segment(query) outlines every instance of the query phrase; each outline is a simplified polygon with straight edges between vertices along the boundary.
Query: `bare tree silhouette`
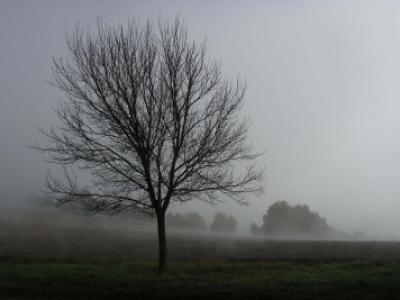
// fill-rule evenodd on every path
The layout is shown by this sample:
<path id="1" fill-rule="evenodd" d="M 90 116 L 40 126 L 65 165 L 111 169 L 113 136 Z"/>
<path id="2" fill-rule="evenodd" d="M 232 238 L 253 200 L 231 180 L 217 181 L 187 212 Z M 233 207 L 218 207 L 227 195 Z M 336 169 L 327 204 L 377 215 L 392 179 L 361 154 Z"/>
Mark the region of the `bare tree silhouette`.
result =
<path id="1" fill-rule="evenodd" d="M 247 142 L 248 122 L 238 117 L 246 87 L 238 79 L 232 82 L 222 77 L 219 62 L 206 58 L 206 42 L 200 44 L 188 39 L 186 26 L 177 18 L 171 23 L 160 20 L 155 26 L 149 19 L 144 25 L 133 21 L 126 25 L 106 25 L 99 19 L 95 31 L 82 30 L 79 26 L 66 38 L 70 56 L 65 60 L 61 58 L 53 61 L 53 85 L 65 93 L 66 98 L 60 102 L 56 110 L 61 125 L 40 130 L 48 139 L 48 143 L 34 147 L 47 154 L 51 161 L 64 166 L 66 179 L 59 180 L 50 174 L 47 178 L 47 187 L 62 204 L 76 201 L 84 203 L 85 209 L 95 212 L 117 212 L 129 209 L 151 212 L 156 216 L 159 242 L 159 271 L 165 268 L 167 253 L 165 222 L 165 214 L 172 201 L 185 202 L 196 198 L 215 205 L 226 196 L 240 203 L 247 203 L 243 197 L 246 193 L 262 191 L 263 170 L 255 166 L 255 159 L 258 155 Z M 80 187 L 73 169 L 88 172 L 94 180 L 90 186 Z M 240 168 L 234 168 L 238 162 Z"/>

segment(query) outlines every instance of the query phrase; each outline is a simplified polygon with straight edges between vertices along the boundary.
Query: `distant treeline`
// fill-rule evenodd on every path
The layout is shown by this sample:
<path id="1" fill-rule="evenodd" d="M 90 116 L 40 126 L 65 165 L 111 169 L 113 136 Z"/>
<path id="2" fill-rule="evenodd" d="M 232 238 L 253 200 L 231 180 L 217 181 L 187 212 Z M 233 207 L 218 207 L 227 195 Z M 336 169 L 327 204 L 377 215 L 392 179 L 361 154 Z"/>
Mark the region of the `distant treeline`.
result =
<path id="1" fill-rule="evenodd" d="M 290 206 L 286 201 L 280 201 L 273 204 L 268 208 L 267 212 L 263 217 L 263 224 L 259 227 L 253 223 L 251 226 L 251 232 L 255 234 L 262 234 L 270 236 L 280 236 L 284 235 L 289 236 L 303 235 L 310 236 L 324 236 L 330 234 L 332 230 L 327 223 L 326 219 L 322 217 L 316 212 L 312 212 L 307 205 L 300 205 Z"/>
<path id="2" fill-rule="evenodd" d="M 278 237 L 285 238 L 316 238 L 339 239 L 366 239 L 365 234 L 359 231 L 353 234 L 337 230 L 328 225 L 327 220 L 319 215 L 319 213 L 313 211 L 306 205 L 297 205 L 291 206 L 285 201 L 278 201 L 271 205 L 263 216 L 261 225 L 257 225 L 257 221 L 253 222 L 250 227 L 250 233 L 257 235 L 274 238 Z M 214 216 L 213 220 L 209 226 L 198 212 L 189 212 L 185 214 L 175 213 L 168 213 L 166 217 L 166 225 L 170 227 L 199 231 L 204 231 L 209 230 L 213 232 L 230 233 L 236 232 L 237 228 L 237 222 L 234 216 L 218 212 Z M 121 218 L 132 219 L 141 222 L 155 221 L 151 214 L 146 214 L 136 211 L 125 211 L 117 215 Z M 53 208 L 56 206 L 51 196 L 42 196 L 36 195 L 30 197 L 33 205 L 37 207 L 48 208 Z M 79 212 L 84 213 L 87 208 L 81 203 L 73 208 L 70 206 L 59 207 L 65 211 L 74 213 Z"/>
<path id="3" fill-rule="evenodd" d="M 279 237 L 300 238 L 306 237 L 313 238 L 330 238 L 334 237 L 343 238 L 345 234 L 334 229 L 329 226 L 325 218 L 322 217 L 316 212 L 311 211 L 307 205 L 300 205 L 290 206 L 286 201 L 282 201 L 273 203 L 268 209 L 262 219 L 262 223 L 259 227 L 253 222 L 249 230 L 252 234 L 265 236 L 273 238 Z M 215 214 L 212 222 L 209 227 L 199 213 L 195 212 L 190 212 L 185 214 L 173 213 L 169 213 L 166 218 L 166 222 L 167 226 L 191 230 L 205 231 L 209 228 L 210 231 L 232 233 L 236 232 L 237 226 L 237 220 L 232 216 L 219 212 Z"/>
<path id="4" fill-rule="evenodd" d="M 167 226 L 169 226 L 193 230 L 201 230 L 199 231 L 207 230 L 208 227 L 205 222 L 203 218 L 196 212 L 191 212 L 184 215 L 177 213 L 176 214 L 172 213 L 168 213 L 166 217 L 166 222 Z"/>
<path id="5" fill-rule="evenodd" d="M 174 214 L 172 213 L 168 213 L 166 218 L 166 222 L 167 226 L 192 230 L 196 230 L 203 231 L 209 229 L 205 222 L 203 218 L 196 212 L 190 212 L 183 215 L 178 213 Z M 209 228 L 212 232 L 229 232 L 231 233 L 236 232 L 237 225 L 237 221 L 233 216 L 224 214 L 219 212 L 215 214 L 214 219 Z"/>
<path id="6" fill-rule="evenodd" d="M 268 209 L 262 220 L 263 222 L 261 226 L 258 226 L 253 222 L 250 228 L 250 232 L 254 234 L 270 237 L 305 238 L 317 238 L 342 239 L 365 238 L 365 235 L 361 232 L 357 232 L 353 234 L 349 234 L 335 229 L 328 225 L 327 221 L 316 212 L 311 211 L 307 205 L 299 205 L 291 206 L 285 201 L 280 201 L 272 204 Z"/>

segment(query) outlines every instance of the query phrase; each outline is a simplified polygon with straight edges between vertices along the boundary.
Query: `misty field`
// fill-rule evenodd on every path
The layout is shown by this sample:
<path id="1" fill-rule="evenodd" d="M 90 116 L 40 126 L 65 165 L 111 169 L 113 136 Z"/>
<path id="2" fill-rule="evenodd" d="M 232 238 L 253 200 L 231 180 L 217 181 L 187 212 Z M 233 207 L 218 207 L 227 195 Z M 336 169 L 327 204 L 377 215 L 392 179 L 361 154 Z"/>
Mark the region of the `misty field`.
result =
<path id="1" fill-rule="evenodd" d="M 169 264 L 166 272 L 161 275 L 156 273 L 157 240 L 152 224 L 109 218 L 82 218 L 74 216 L 26 213 L 3 218 L 0 222 L 0 298 L 11 299 L 198 299 L 208 298 L 217 299 L 316 299 L 397 299 L 400 292 L 400 242 L 352 241 L 310 241 L 270 240 L 258 238 L 217 235 L 168 230 Z"/>
<path id="2" fill-rule="evenodd" d="M 9 258 L 0 260 L 0 294 L 1 298 L 18 299 L 26 298 L 33 299 L 100 299 L 202 299 L 206 298 L 219 299 L 308 299 L 312 298 L 325 299 L 396 299 L 400 291 L 400 263 L 394 262 L 359 261 L 347 262 L 315 262 L 286 261 L 274 262 L 268 261 L 250 262 L 217 261 L 173 262 L 164 275 L 155 275 L 155 264 L 148 262 L 114 259 L 72 260 L 55 259 Z"/>

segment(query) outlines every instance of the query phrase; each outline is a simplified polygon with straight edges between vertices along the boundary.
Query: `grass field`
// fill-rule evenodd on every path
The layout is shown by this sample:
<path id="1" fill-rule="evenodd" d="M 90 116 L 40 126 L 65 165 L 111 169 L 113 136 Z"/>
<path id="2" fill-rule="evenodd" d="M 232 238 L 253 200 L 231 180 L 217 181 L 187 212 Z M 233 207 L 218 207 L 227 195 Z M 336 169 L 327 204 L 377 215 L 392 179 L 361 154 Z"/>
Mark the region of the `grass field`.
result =
<path id="1" fill-rule="evenodd" d="M 400 299 L 400 242 L 354 241 L 282 241 L 229 236 L 222 236 L 169 232 L 168 239 L 170 263 L 166 272 L 160 275 L 156 271 L 157 242 L 155 232 L 133 229 L 134 224 L 117 225 L 112 223 L 70 222 L 59 217 L 54 220 L 33 220 L 26 217 L 17 220 L 0 221 L 0 299 L 217 299 Z"/>
<path id="2" fill-rule="evenodd" d="M 13 257 L 2 257 L 0 264 L 0 297 L 6 299 L 400 299 L 400 263 L 385 261 L 334 261 L 328 262 L 306 261 L 245 262 L 241 261 L 221 261 L 171 262 L 165 274 L 157 275 L 153 262 L 144 262 L 116 259 L 72 260 Z"/>

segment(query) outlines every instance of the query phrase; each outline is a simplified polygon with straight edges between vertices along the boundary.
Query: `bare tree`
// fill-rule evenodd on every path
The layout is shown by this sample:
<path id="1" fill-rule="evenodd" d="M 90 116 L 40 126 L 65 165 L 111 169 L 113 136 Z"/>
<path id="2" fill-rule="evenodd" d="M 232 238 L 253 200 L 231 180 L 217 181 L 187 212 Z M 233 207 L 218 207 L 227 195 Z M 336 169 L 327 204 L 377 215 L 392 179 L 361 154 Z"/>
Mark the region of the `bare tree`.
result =
<path id="1" fill-rule="evenodd" d="M 156 215 L 159 244 L 159 270 L 164 270 L 167 254 L 165 220 L 166 212 L 172 201 L 185 202 L 196 198 L 214 205 L 222 200 L 224 195 L 240 203 L 246 203 L 243 197 L 246 193 L 261 191 L 263 171 L 255 167 L 255 155 L 246 140 L 249 124 L 238 116 L 246 87 L 237 80 L 232 83 L 222 77 L 219 62 L 206 58 L 206 44 L 189 41 L 185 25 L 178 18 L 172 23 L 160 21 L 156 26 L 149 20 L 142 25 L 133 21 L 126 26 L 120 25 L 109 26 L 99 21 L 95 31 L 85 31 L 77 27 L 67 41 L 70 56 L 66 59 L 53 59 L 53 84 L 65 94 L 66 98 L 60 102 L 56 110 L 62 125 L 42 131 L 50 141 L 45 145 L 35 147 L 48 155 L 51 161 L 64 166 L 66 179 L 59 181 L 49 174 L 46 187 L 57 196 L 58 203 L 83 202 L 85 208 L 97 212 L 117 212 L 129 209 L 151 212 Z M 87 171 L 93 180 L 90 186 L 80 187 L 72 169 Z M 239 162 L 239 171 L 233 168 Z"/>

